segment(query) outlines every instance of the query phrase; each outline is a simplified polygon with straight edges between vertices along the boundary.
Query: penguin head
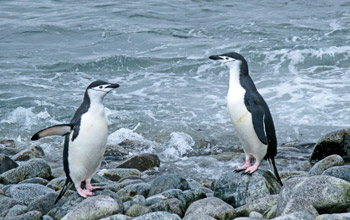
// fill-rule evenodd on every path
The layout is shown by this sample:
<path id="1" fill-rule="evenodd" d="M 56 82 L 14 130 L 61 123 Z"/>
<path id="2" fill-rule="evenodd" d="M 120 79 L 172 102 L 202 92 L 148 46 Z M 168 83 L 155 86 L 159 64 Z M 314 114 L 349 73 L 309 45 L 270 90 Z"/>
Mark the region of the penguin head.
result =
<path id="1" fill-rule="evenodd" d="M 245 73 L 248 74 L 248 68 L 247 63 L 245 59 L 242 55 L 235 52 L 229 52 L 231 53 L 227 53 L 219 55 L 213 55 L 209 57 L 209 59 L 216 60 L 224 64 L 230 68 L 228 69 L 238 68 L 239 72 L 245 74 Z"/>
<path id="2" fill-rule="evenodd" d="M 102 81 L 98 80 L 93 82 L 88 86 L 86 90 L 86 94 L 89 96 L 90 100 L 95 101 L 93 100 L 99 101 L 103 100 L 103 99 L 105 96 L 107 94 L 112 90 L 119 87 L 119 84 L 115 84 Z"/>

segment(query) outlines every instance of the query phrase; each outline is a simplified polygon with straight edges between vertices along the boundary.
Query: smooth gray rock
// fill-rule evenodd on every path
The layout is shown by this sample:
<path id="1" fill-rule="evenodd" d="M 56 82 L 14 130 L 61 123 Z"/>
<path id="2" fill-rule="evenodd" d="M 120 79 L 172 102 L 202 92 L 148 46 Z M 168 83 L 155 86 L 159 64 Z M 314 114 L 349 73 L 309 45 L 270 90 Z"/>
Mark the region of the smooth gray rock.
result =
<path id="1" fill-rule="evenodd" d="M 109 180 L 116 181 L 129 176 L 135 176 L 139 177 L 141 176 L 141 172 L 137 169 L 125 168 L 118 168 L 114 169 L 106 169 L 99 172 L 98 174 L 103 177 Z"/>
<path id="2" fill-rule="evenodd" d="M 314 216 L 307 212 L 295 212 L 287 215 L 281 216 L 274 218 L 274 220 L 314 220 L 315 218 Z"/>
<path id="3" fill-rule="evenodd" d="M 38 197 L 34 200 L 28 205 L 28 210 L 31 211 L 35 210 L 39 211 L 43 214 L 45 215 L 47 213 L 53 208 L 62 206 L 63 204 L 66 200 L 64 197 L 59 200 L 57 204 L 55 204 L 55 201 L 58 195 L 59 194 L 55 192 L 51 192 Z"/>
<path id="4" fill-rule="evenodd" d="M 250 213 L 254 211 L 259 213 L 263 214 L 270 209 L 271 209 L 272 206 L 277 205 L 278 199 L 278 195 L 271 195 L 263 198 L 252 201 L 240 207 L 236 208 L 237 215 L 240 216 L 244 216 L 246 217 L 250 215 Z"/>
<path id="5" fill-rule="evenodd" d="M 310 162 L 315 163 L 320 160 L 330 155 L 335 154 L 340 155 L 346 162 L 350 162 L 350 129 L 348 128 L 346 129 L 338 130 L 327 134 L 320 138 L 320 139 L 316 144 L 314 148 L 310 158 Z"/>
<path id="6" fill-rule="evenodd" d="M 128 216 L 135 217 L 139 217 L 137 216 L 143 215 L 147 213 L 151 212 L 151 209 L 148 207 L 142 205 L 136 204 L 134 204 L 127 210 L 126 215 Z"/>
<path id="7" fill-rule="evenodd" d="M 326 170 L 321 174 L 323 175 L 332 176 L 350 182 L 350 165 L 346 165 L 344 166 L 340 166 L 332 167 Z"/>
<path id="8" fill-rule="evenodd" d="M 98 219 L 110 216 L 114 214 L 116 214 L 123 211 L 123 207 L 121 207 L 119 203 L 109 196 L 100 195 L 98 196 L 88 197 L 88 198 L 84 200 L 80 203 L 63 217 L 62 220 L 86 219 Z"/>
<path id="9" fill-rule="evenodd" d="M 14 206 L 22 204 L 22 203 L 11 198 L 3 195 L 0 195 L 0 217 L 5 217 L 8 212 L 11 208 L 11 207 L 15 207 Z"/>
<path id="10" fill-rule="evenodd" d="M 31 202 L 44 195 L 50 193 L 54 193 L 56 192 L 51 189 L 47 187 L 37 184 L 20 184 L 16 185 L 13 185 L 4 193 L 8 196 L 14 199 L 19 202 L 23 203 L 27 205 L 31 203 Z"/>
<path id="11" fill-rule="evenodd" d="M 124 201 L 129 200 L 129 198 L 134 196 L 137 195 L 141 195 L 145 197 L 148 195 L 150 188 L 150 184 L 146 183 L 138 183 L 136 184 L 128 185 L 125 187 L 119 190 L 116 194 Z"/>
<path id="12" fill-rule="evenodd" d="M 0 174 L 1 174 L 5 172 L 14 168 L 18 167 L 18 164 L 8 156 L 4 154 L 0 154 Z"/>
<path id="13" fill-rule="evenodd" d="M 313 176 L 309 177 L 295 177 L 290 179 L 286 181 L 279 195 L 278 205 L 277 212 L 277 216 L 281 215 L 287 204 L 291 199 L 303 198 L 316 208 L 319 213 L 341 212 L 347 209 L 350 205 L 350 183 L 340 179 L 328 176 Z"/>
<path id="14" fill-rule="evenodd" d="M 340 213 L 336 214 L 326 214 L 320 215 L 316 218 L 314 219 L 317 220 L 350 220 L 350 213 Z"/>
<path id="15" fill-rule="evenodd" d="M 11 208 L 10 209 L 7 214 L 6 217 L 7 218 L 13 217 L 24 214 L 25 213 L 28 211 L 28 207 L 24 205 L 16 205 Z"/>
<path id="16" fill-rule="evenodd" d="M 183 195 L 185 199 L 186 203 L 186 208 L 195 201 L 206 198 L 207 197 L 206 192 L 201 189 L 203 188 L 195 188 L 197 189 L 192 189 L 184 191 L 183 190 Z"/>
<path id="17" fill-rule="evenodd" d="M 159 167 L 160 165 L 160 161 L 159 157 L 155 154 L 154 154 L 144 153 L 146 154 L 142 154 L 134 156 L 128 159 L 117 166 L 116 168 L 133 168 L 137 169 L 142 172 L 146 170 L 150 169 L 154 167 Z"/>
<path id="18" fill-rule="evenodd" d="M 189 215 L 184 217 L 182 220 L 216 220 L 216 219 L 208 215 L 202 214 L 192 214 L 194 215 Z"/>
<path id="19" fill-rule="evenodd" d="M 297 212 L 301 212 L 308 213 L 315 218 L 319 215 L 319 214 L 312 204 L 303 198 L 294 198 L 289 201 L 288 202 L 281 215 L 282 216 Z"/>
<path id="20" fill-rule="evenodd" d="M 140 195 L 138 195 L 134 196 L 131 200 L 131 205 L 136 204 L 140 205 L 144 205 L 146 204 L 146 200 L 144 196 Z"/>
<path id="21" fill-rule="evenodd" d="M 320 175 L 327 169 L 331 167 L 344 165 L 344 161 L 342 157 L 338 155 L 333 154 L 333 155 L 328 156 L 325 158 L 316 163 L 310 170 L 309 173 L 311 175 Z"/>
<path id="22" fill-rule="evenodd" d="M 115 214 L 117 215 L 113 215 L 105 218 L 99 219 L 102 220 L 130 220 L 133 218 L 125 215 L 119 214 Z"/>
<path id="23" fill-rule="evenodd" d="M 44 215 L 42 218 L 42 220 L 54 220 L 51 216 L 47 215 Z"/>
<path id="24" fill-rule="evenodd" d="M 49 181 L 40 177 L 35 177 L 33 178 L 27 179 L 20 182 L 19 184 L 29 183 L 36 184 L 44 185 L 46 186 L 49 182 Z"/>
<path id="25" fill-rule="evenodd" d="M 38 211 L 31 211 L 29 212 L 28 212 L 24 214 L 12 217 L 6 218 L 6 220 L 41 220 L 42 218 L 42 213 L 41 213 Z"/>
<path id="26" fill-rule="evenodd" d="M 41 158 L 46 155 L 45 154 L 43 150 L 40 146 L 32 146 L 32 147 L 28 149 L 24 149 L 24 150 L 18 153 L 11 158 L 15 160 L 16 161 L 26 161 L 35 158 Z"/>
<path id="27" fill-rule="evenodd" d="M 181 219 L 178 215 L 169 213 L 167 212 L 161 211 L 159 212 L 154 212 L 148 213 L 144 215 L 135 218 L 132 220 L 181 220 Z"/>
<path id="28" fill-rule="evenodd" d="M 185 216 L 204 214 L 204 215 L 208 215 L 216 219 L 223 220 L 229 220 L 233 219 L 236 215 L 236 213 L 233 207 L 222 200 L 218 198 L 214 197 L 209 197 L 211 198 L 207 198 L 196 201 L 191 204 L 186 211 Z"/>
<path id="29" fill-rule="evenodd" d="M 7 171 L 4 173 L 0 175 L 0 183 L 5 184 L 16 184 L 26 179 L 32 178 L 35 177 L 40 177 L 45 179 L 49 179 L 51 176 L 51 169 L 47 162 L 45 160 L 41 159 L 32 159 L 27 162 L 22 164 L 18 167 Z"/>
<path id="30" fill-rule="evenodd" d="M 185 190 L 190 189 L 190 188 L 189 184 L 185 178 L 178 176 L 180 175 L 170 174 L 166 174 L 156 178 L 151 184 L 150 189 L 148 196 L 151 196 L 162 192 L 171 189 L 178 189 Z"/>
<path id="31" fill-rule="evenodd" d="M 250 218 L 256 218 L 260 219 L 264 217 L 263 216 L 261 213 L 254 211 L 252 211 L 249 215 Z"/>
<path id="32" fill-rule="evenodd" d="M 219 198 L 223 200 L 234 207 L 238 207 L 260 198 L 262 198 L 273 194 L 277 194 L 280 190 L 280 185 L 271 172 L 260 169 L 251 175 L 244 174 L 232 171 L 225 172 L 218 180 L 214 182 L 212 188 L 214 192 L 214 196 Z"/>

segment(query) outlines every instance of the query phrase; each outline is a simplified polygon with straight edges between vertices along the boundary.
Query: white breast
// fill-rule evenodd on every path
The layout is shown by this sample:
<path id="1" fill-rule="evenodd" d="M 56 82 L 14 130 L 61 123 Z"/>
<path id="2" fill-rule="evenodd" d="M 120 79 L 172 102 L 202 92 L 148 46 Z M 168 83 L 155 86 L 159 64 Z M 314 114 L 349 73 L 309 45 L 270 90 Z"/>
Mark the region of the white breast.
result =
<path id="1" fill-rule="evenodd" d="M 267 150 L 267 146 L 262 143 L 257 136 L 254 129 L 252 119 L 252 115 L 247 109 L 244 102 L 244 97 L 246 90 L 240 85 L 239 80 L 239 73 L 238 73 L 231 69 L 230 74 L 230 85 L 229 90 L 227 96 L 227 104 L 230 117 L 235 130 L 243 146 L 245 153 L 249 155 L 253 155 L 258 158 L 262 160 L 266 154 Z"/>
<path id="2" fill-rule="evenodd" d="M 96 114 L 95 112 L 88 110 L 90 111 L 82 115 L 80 129 L 79 134 L 72 143 L 71 138 L 70 139 L 68 156 L 69 166 L 71 176 L 79 176 L 78 179 L 84 180 L 95 172 L 99 167 L 103 157 L 106 148 L 106 144 L 108 135 L 108 127 L 106 119 L 104 114 Z"/>

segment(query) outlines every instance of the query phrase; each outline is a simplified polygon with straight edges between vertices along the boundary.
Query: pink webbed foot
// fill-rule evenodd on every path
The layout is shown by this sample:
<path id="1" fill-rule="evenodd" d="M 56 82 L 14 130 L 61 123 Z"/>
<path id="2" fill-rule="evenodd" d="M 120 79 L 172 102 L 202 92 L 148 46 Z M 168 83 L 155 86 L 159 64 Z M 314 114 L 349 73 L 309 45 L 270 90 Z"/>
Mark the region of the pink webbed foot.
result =
<path id="1" fill-rule="evenodd" d="M 245 173 L 252 174 L 253 173 L 257 170 L 260 165 L 259 161 L 258 163 L 257 161 L 254 165 L 248 168 L 243 172 Z"/>
<path id="2" fill-rule="evenodd" d="M 247 158 L 244 165 L 240 167 L 236 168 L 236 171 L 241 171 L 246 169 L 252 166 L 250 160 L 250 158 Z"/>
<path id="3" fill-rule="evenodd" d="M 77 190 L 78 194 L 84 198 L 87 198 L 89 196 L 93 196 L 94 194 L 94 193 L 87 189 L 84 189 L 84 190 L 79 187 Z"/>
<path id="4" fill-rule="evenodd" d="M 102 187 L 98 186 L 92 186 L 90 181 L 86 181 L 85 184 L 86 189 L 90 191 L 97 189 L 102 189 Z"/>

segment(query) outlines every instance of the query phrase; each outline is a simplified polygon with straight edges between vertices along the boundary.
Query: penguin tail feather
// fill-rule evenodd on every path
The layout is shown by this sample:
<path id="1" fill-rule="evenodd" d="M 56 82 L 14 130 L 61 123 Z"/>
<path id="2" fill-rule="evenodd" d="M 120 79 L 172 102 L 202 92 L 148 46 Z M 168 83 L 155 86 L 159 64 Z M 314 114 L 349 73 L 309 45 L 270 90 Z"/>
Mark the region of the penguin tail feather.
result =
<path id="1" fill-rule="evenodd" d="M 274 175 L 280 184 L 282 187 L 283 185 L 283 184 L 278 173 L 275 162 L 274 158 L 267 158 L 267 160 L 272 171 L 273 171 Z"/>
<path id="2" fill-rule="evenodd" d="M 68 179 L 67 179 L 57 198 L 55 201 L 55 204 L 60 200 L 68 189 L 72 186 L 72 182 Z"/>

